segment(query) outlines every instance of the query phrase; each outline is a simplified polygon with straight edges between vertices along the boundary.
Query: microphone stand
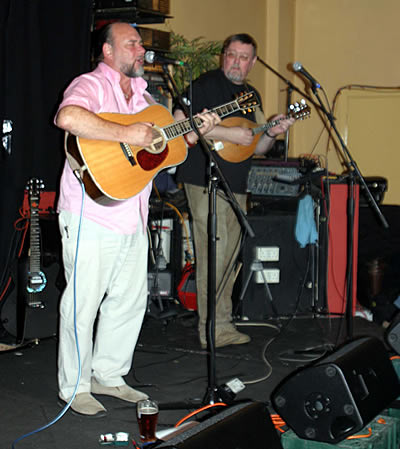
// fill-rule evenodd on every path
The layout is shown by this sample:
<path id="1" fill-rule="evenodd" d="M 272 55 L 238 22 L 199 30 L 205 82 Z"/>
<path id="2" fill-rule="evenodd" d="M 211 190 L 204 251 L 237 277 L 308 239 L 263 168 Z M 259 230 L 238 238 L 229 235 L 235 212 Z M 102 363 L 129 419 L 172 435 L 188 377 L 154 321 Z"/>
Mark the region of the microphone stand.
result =
<path id="1" fill-rule="evenodd" d="M 357 179 L 364 189 L 369 200 L 369 204 L 372 205 L 382 224 L 387 229 L 389 225 L 379 208 L 364 179 L 355 161 L 347 147 L 336 126 L 334 118 L 331 113 L 325 107 L 318 93 L 316 82 L 311 82 L 312 91 L 319 103 L 320 109 L 328 120 L 340 143 L 343 152 L 346 157 L 345 162 L 349 170 L 348 185 L 348 192 L 347 213 L 348 217 L 347 228 L 347 255 L 346 278 L 346 308 L 345 312 L 347 325 L 347 339 L 353 339 L 353 274 L 354 234 L 355 194 L 355 179 Z"/>
<path id="2" fill-rule="evenodd" d="M 289 112 L 289 107 L 291 103 L 291 97 L 293 91 L 297 91 L 299 93 L 304 97 L 317 108 L 320 108 L 319 104 L 318 104 L 309 96 L 303 91 L 298 88 L 292 83 L 258 56 L 257 59 L 261 64 L 272 72 L 288 86 L 287 88 L 288 92 L 287 99 L 287 109 Z M 289 136 L 289 129 L 285 134 L 285 154 L 284 156 L 286 162 L 288 158 Z"/>
<path id="3" fill-rule="evenodd" d="M 352 311 L 353 305 L 353 297 L 352 295 L 353 281 L 352 273 L 353 269 L 353 260 L 354 244 L 353 240 L 354 222 L 354 212 L 355 204 L 354 200 L 355 180 L 356 176 L 367 195 L 369 202 L 377 214 L 382 224 L 385 228 L 389 227 L 388 223 L 380 210 L 363 177 L 355 161 L 351 155 L 340 134 L 335 124 L 335 118 L 332 113 L 327 111 L 317 91 L 318 88 L 316 82 L 311 82 L 312 91 L 318 101 L 317 103 L 310 97 L 294 85 L 259 57 L 258 61 L 272 72 L 286 84 L 290 93 L 294 90 L 301 94 L 317 108 L 327 118 L 339 141 L 343 152 L 347 159 L 346 163 L 349 170 L 348 203 L 347 205 L 348 215 L 347 232 L 348 230 L 347 240 L 348 252 L 347 250 L 346 285 L 346 296 L 347 300 L 346 307 L 347 333 L 349 338 L 352 338 L 353 332 L 353 315 Z"/>
<path id="4" fill-rule="evenodd" d="M 188 108 L 179 91 L 173 78 L 169 72 L 166 64 L 163 64 L 163 69 L 173 89 L 176 98 L 189 120 L 193 130 L 198 136 L 201 147 L 210 162 L 209 183 L 208 191 L 209 198 L 208 221 L 208 270 L 207 291 L 208 295 L 207 310 L 207 323 L 206 328 L 207 348 L 208 384 L 206 392 L 203 400 L 203 404 L 213 404 L 221 400 L 218 393 L 218 388 L 216 372 L 215 327 L 216 311 L 216 253 L 217 229 L 216 196 L 219 183 L 223 187 L 229 202 L 235 211 L 241 224 L 246 230 L 250 237 L 255 237 L 255 234 L 243 211 L 237 201 L 229 185 L 220 168 L 216 159 L 207 142 L 200 132 L 192 113 L 192 107 Z M 177 407 L 178 408 L 187 408 L 187 403 Z M 190 98 L 190 106 L 193 100 Z"/>

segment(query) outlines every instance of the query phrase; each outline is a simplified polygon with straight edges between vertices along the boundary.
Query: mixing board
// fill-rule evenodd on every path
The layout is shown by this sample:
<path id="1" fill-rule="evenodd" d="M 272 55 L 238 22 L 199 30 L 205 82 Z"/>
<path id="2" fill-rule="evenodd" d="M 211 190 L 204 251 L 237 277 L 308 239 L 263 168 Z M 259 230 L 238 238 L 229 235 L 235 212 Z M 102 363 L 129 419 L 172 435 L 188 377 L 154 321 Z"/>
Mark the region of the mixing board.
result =
<path id="1" fill-rule="evenodd" d="M 298 184 L 290 184 L 290 182 L 294 181 L 301 177 L 301 174 L 298 167 L 292 162 L 279 162 L 279 164 L 274 165 L 269 162 L 265 163 L 260 162 L 253 165 L 249 171 L 247 189 L 248 192 L 254 195 L 288 196 L 295 196 L 299 193 L 300 185 Z"/>

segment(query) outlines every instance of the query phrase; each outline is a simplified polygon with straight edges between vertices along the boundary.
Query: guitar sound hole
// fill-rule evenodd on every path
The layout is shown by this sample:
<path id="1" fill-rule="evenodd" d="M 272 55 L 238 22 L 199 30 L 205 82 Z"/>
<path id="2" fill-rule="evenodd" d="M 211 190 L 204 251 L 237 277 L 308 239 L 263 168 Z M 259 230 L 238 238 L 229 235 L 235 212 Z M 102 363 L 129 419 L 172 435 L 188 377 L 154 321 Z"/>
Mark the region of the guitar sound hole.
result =
<path id="1" fill-rule="evenodd" d="M 157 154 L 152 153 L 145 150 L 140 150 L 137 154 L 137 160 L 142 169 L 148 171 L 153 170 L 160 166 L 167 157 L 169 152 L 168 146 L 167 144 L 162 152 Z"/>

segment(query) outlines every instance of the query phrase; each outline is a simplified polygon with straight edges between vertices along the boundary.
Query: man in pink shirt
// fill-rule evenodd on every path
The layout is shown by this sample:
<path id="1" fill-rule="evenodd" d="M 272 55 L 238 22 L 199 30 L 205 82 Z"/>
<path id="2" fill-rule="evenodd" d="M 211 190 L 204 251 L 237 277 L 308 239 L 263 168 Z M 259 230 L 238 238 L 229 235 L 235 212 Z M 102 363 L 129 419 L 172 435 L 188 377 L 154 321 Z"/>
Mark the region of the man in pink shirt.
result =
<path id="1" fill-rule="evenodd" d="M 61 300 L 60 313 L 58 366 L 59 397 L 65 402 L 71 402 L 71 408 L 77 413 L 90 416 L 103 416 L 107 410 L 91 394 L 110 395 L 129 402 L 135 402 L 148 396 L 126 384 L 123 378 L 130 370 L 147 303 L 147 266 L 148 244 L 146 231 L 151 182 L 136 195 L 126 200 L 101 205 L 82 193 L 82 185 L 66 160 L 61 179 L 58 208 L 63 250 L 63 260 L 67 284 Z M 143 77 L 143 57 L 145 52 L 139 33 L 130 24 L 118 22 L 106 26 L 102 31 L 100 40 L 102 52 L 96 69 L 73 80 L 66 90 L 55 119 L 58 127 L 80 138 L 121 142 L 140 147 L 148 147 L 153 141 L 152 123 L 140 122 L 124 125 L 105 120 L 96 114 L 103 112 L 130 114 L 141 111 L 154 101 L 146 90 L 147 84 Z M 215 113 L 203 113 L 201 131 L 204 135 L 220 121 Z M 194 143 L 198 137 L 193 131 L 186 135 L 187 142 Z M 79 229 L 80 216 L 83 198 L 82 224 Z M 78 257 L 76 258 L 78 240 Z"/>

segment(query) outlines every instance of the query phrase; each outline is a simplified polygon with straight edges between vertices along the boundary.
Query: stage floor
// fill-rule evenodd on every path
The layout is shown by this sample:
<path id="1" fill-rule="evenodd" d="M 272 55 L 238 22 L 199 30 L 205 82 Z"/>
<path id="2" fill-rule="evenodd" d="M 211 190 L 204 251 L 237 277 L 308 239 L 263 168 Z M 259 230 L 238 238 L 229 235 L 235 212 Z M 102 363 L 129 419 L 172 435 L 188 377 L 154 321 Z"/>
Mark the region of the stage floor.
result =
<path id="1" fill-rule="evenodd" d="M 259 323 L 240 323 L 241 329 L 253 338 L 249 344 L 218 349 L 215 356 L 216 385 L 222 385 L 234 378 L 239 378 L 247 387 L 235 397 L 237 401 L 245 400 L 269 402 L 271 392 L 278 383 L 296 369 L 312 362 L 328 348 L 336 348 L 348 335 L 346 321 L 340 318 L 308 317 L 302 318 L 273 320 Z M 127 383 L 144 391 L 161 404 L 158 431 L 171 427 L 193 410 L 208 402 L 210 359 L 206 350 L 202 350 L 197 337 L 195 316 L 190 312 L 166 321 L 146 316 L 134 360 L 134 367 L 126 378 Z M 61 411 L 57 395 L 56 366 L 57 339 L 49 338 L 16 350 L 0 352 L 1 362 L 1 442 L 0 447 L 10 448 L 15 440 L 54 421 Z M 135 406 L 110 397 L 98 396 L 108 411 L 107 416 L 100 418 L 88 418 L 75 415 L 69 410 L 62 417 L 47 428 L 17 442 L 14 448 L 66 449 L 99 448 L 99 436 L 106 433 L 129 432 L 133 438 L 138 439 L 138 431 L 135 414 Z M 383 329 L 375 324 L 357 316 L 353 323 L 353 337 L 369 335 L 383 339 Z M 206 417 L 203 412 L 197 415 L 199 419 Z M 173 409 L 182 403 L 186 404 L 181 408 Z"/>

